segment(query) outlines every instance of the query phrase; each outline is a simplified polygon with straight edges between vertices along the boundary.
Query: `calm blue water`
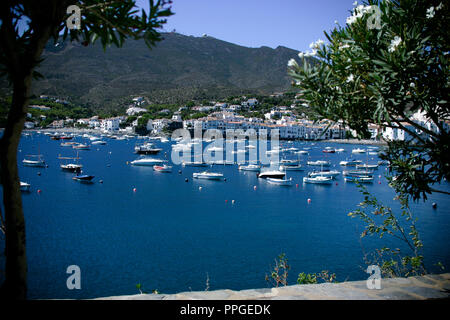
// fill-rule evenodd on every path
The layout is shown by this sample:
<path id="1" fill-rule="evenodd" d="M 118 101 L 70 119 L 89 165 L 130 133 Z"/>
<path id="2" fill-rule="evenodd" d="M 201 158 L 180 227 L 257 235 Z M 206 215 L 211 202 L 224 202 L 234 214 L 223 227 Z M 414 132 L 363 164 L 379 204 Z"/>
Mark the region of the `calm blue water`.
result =
<path id="1" fill-rule="evenodd" d="M 52 141 L 47 136 L 34 133 L 31 137 L 23 137 L 19 149 L 19 167 L 21 180 L 31 183 L 32 189 L 29 194 L 23 194 L 24 211 L 26 219 L 30 298 L 90 298 L 102 296 L 137 294 L 136 284 L 141 283 L 145 291 L 156 289 L 164 293 L 205 289 L 208 276 L 210 289 L 242 289 L 268 287 L 265 277 L 279 254 L 285 253 L 291 266 L 289 283 L 294 284 L 299 272 L 319 272 L 326 269 L 337 274 L 339 281 L 367 279 L 362 253 L 381 245 L 375 238 L 358 241 L 363 226 L 360 221 L 346 216 L 363 199 L 354 184 L 345 183 L 341 175 L 332 186 L 303 185 L 301 181 L 306 172 L 288 172 L 300 186 L 288 188 L 270 185 L 256 178 L 255 173 L 238 171 L 236 166 L 215 166 L 213 170 L 223 172 L 227 180 L 223 182 L 192 180 L 192 173 L 204 169 L 175 167 L 171 174 L 154 172 L 151 167 L 135 167 L 125 164 L 137 157 L 133 153 L 136 140 L 122 141 L 106 139 L 107 145 L 94 147 L 89 151 L 79 151 L 86 173 L 95 175 L 95 183 L 91 185 L 77 183 L 71 179 L 73 175 L 60 171 L 58 156 L 75 156 L 73 149 L 60 146 L 61 141 Z M 419 219 L 418 226 L 425 247 L 424 252 L 429 269 L 437 271 L 433 264 L 439 261 L 450 268 L 449 242 L 450 238 L 450 198 L 436 193 L 427 202 L 413 205 L 413 211 Z M 287 147 L 310 147 L 310 160 L 327 159 L 340 169 L 338 162 L 352 156 L 350 151 L 358 146 L 341 144 L 296 142 L 292 144 L 281 143 Z M 378 181 L 378 175 L 383 175 L 385 168 L 378 169 L 376 181 L 367 188 L 386 204 L 394 205 L 394 194 L 383 177 Z M 66 267 L 74 264 L 81 267 L 81 290 L 68 290 L 66 286 Z M 39 148 L 49 165 L 48 169 L 23 167 L 21 161 L 26 154 L 37 153 Z M 346 153 L 324 155 L 321 150 L 327 146 L 346 149 Z M 156 142 L 170 155 L 170 143 Z M 366 160 L 367 155 L 354 155 L 358 159 Z M 431 202 L 438 203 L 438 209 L 432 209 Z M 369 162 L 375 163 L 377 159 L 370 155 Z M 387 241 L 390 245 L 398 247 L 399 243 Z M 449 183 L 440 187 L 450 190 Z M 4 258 L 2 254 L 0 261 L 3 270 Z M 76 141 L 87 141 L 76 137 Z"/>

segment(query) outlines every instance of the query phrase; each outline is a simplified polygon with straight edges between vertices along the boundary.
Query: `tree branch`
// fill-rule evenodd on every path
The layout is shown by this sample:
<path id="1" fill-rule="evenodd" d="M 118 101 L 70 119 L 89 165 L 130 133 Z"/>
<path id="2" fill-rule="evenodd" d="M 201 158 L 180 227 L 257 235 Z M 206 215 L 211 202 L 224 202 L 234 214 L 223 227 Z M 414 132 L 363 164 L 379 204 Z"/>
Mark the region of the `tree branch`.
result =
<path id="1" fill-rule="evenodd" d="M 430 191 L 444 194 L 450 195 L 450 192 L 439 190 L 435 189 L 430 187 L 430 189 L 429 187 Z"/>

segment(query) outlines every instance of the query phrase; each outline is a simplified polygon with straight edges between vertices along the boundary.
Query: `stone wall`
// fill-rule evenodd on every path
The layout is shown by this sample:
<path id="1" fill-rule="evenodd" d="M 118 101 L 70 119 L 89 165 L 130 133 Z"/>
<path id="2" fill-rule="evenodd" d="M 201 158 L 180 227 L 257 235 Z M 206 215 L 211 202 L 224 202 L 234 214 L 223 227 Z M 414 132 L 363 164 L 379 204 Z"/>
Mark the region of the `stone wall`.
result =
<path id="1" fill-rule="evenodd" d="M 305 285 L 295 285 L 277 288 L 255 289 L 237 291 L 227 290 L 184 292 L 176 294 L 142 294 L 126 296 L 121 296 L 98 298 L 104 300 L 413 300 L 436 299 L 450 299 L 450 273 L 437 275 L 429 275 L 417 277 L 381 279 L 381 289 L 368 290 L 366 281 L 359 281 L 338 283 L 334 284 L 330 283 Z"/>

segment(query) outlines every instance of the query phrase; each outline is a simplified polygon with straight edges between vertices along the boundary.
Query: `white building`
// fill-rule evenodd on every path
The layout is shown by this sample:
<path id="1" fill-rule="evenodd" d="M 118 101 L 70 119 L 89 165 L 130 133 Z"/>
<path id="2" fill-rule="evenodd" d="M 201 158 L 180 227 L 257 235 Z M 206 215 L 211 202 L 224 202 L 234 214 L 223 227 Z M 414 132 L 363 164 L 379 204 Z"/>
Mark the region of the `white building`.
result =
<path id="1" fill-rule="evenodd" d="M 119 129 L 120 119 L 116 117 L 117 118 L 113 118 L 105 119 L 101 120 L 100 125 L 102 131 L 107 132 L 111 132 L 118 131 Z"/>

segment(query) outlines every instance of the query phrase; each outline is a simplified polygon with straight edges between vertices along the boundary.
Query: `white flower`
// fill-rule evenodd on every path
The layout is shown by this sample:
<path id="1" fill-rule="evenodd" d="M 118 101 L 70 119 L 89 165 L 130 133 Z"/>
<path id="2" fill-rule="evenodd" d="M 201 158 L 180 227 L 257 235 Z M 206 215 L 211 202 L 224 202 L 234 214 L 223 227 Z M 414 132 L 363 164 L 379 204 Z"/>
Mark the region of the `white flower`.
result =
<path id="1" fill-rule="evenodd" d="M 301 52 L 299 52 L 298 55 L 301 59 L 303 59 L 305 55 L 305 53 Z"/>
<path id="2" fill-rule="evenodd" d="M 345 49 L 350 48 L 350 45 L 346 44 L 342 45 L 339 47 L 339 50 L 341 50 Z"/>
<path id="3" fill-rule="evenodd" d="M 436 11 L 442 9 L 443 7 L 443 3 L 442 2 L 436 7 Z"/>
<path id="4" fill-rule="evenodd" d="M 395 36 L 393 40 L 392 40 L 388 49 L 389 52 L 391 53 L 395 51 L 398 46 L 399 46 L 402 41 L 402 40 L 399 36 Z"/>
<path id="5" fill-rule="evenodd" d="M 293 59 L 290 59 L 288 62 L 288 67 L 293 67 L 298 66 L 297 62 Z"/>
<path id="6" fill-rule="evenodd" d="M 434 17 L 435 15 L 435 10 L 433 6 L 431 7 L 428 9 L 427 8 L 426 14 L 427 12 L 426 17 L 426 18 L 430 19 Z"/>
<path id="7" fill-rule="evenodd" d="M 410 87 L 414 88 L 415 87 L 415 83 L 413 82 L 411 82 L 410 85 Z"/>
<path id="8" fill-rule="evenodd" d="M 335 24 L 339 24 L 338 20 L 335 20 L 334 22 Z"/>
<path id="9" fill-rule="evenodd" d="M 309 56 L 316 56 L 317 55 L 317 51 L 318 50 L 314 49 L 309 53 Z"/>
<path id="10" fill-rule="evenodd" d="M 353 4 L 353 6 L 357 6 L 358 4 L 358 2 L 356 0 Z"/>
<path id="11" fill-rule="evenodd" d="M 355 81 L 354 80 L 354 75 L 352 74 L 349 76 L 348 77 L 346 81 L 347 83 Z"/>
<path id="12" fill-rule="evenodd" d="M 309 47 L 312 49 L 319 49 L 324 43 L 324 41 L 320 39 L 318 40 L 317 41 L 310 44 Z"/>
<path id="13" fill-rule="evenodd" d="M 354 9 L 351 16 L 349 17 L 347 17 L 346 22 L 349 26 L 350 25 L 356 21 L 357 19 L 362 18 L 364 14 L 365 14 L 371 10 L 371 6 L 358 5 L 357 7 L 354 8 Z M 357 1 L 356 3 L 355 1 L 354 6 L 356 6 L 357 5 Z"/>
<path id="14" fill-rule="evenodd" d="M 346 19 L 346 23 L 349 25 L 353 24 L 356 20 L 356 17 L 352 15 L 352 16 L 347 17 Z"/>

